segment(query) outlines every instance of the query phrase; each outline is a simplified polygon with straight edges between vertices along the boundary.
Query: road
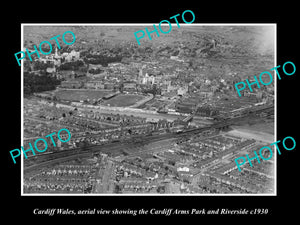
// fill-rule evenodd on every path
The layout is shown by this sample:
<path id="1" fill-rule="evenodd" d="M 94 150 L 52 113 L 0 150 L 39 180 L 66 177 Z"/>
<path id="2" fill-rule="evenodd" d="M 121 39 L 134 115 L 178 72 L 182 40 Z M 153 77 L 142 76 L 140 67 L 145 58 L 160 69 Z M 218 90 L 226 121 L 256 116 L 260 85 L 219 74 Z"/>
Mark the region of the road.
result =
<path id="1" fill-rule="evenodd" d="M 141 111 L 131 108 L 130 109 L 124 108 L 120 108 L 106 107 L 100 106 L 100 108 L 79 108 L 78 106 L 78 110 L 84 111 L 88 111 L 92 110 L 96 112 L 107 114 L 115 114 L 131 116 L 131 115 L 134 116 L 148 119 L 149 120 L 161 120 L 166 119 L 167 121 L 171 121 L 171 122 L 179 118 L 180 119 L 184 119 L 184 116 L 169 114 L 159 113 L 147 111 L 145 110 Z"/>
<path id="2" fill-rule="evenodd" d="M 102 178 L 102 182 L 97 182 L 96 185 L 95 189 L 95 193 L 111 193 L 113 192 L 112 187 L 113 187 L 112 182 L 110 178 L 111 175 L 113 170 L 114 170 L 114 165 L 112 161 L 108 160 L 107 165 L 104 171 Z M 99 179 L 100 170 L 99 169 L 98 174 L 96 179 Z"/>
<path id="3" fill-rule="evenodd" d="M 78 116 L 73 116 L 76 120 L 76 118 L 81 119 L 82 119 L 93 122 L 98 123 L 98 124 L 112 127 L 119 127 L 119 124 L 116 124 L 102 121 L 90 118 Z"/>
<path id="4" fill-rule="evenodd" d="M 275 138 L 276 137 L 272 134 L 266 133 L 267 132 L 255 131 L 250 129 L 238 127 L 233 127 L 234 130 L 227 132 L 230 134 L 235 135 L 233 136 L 238 136 L 245 137 L 245 138 L 258 140 L 265 143 L 272 143 L 276 141 Z"/>

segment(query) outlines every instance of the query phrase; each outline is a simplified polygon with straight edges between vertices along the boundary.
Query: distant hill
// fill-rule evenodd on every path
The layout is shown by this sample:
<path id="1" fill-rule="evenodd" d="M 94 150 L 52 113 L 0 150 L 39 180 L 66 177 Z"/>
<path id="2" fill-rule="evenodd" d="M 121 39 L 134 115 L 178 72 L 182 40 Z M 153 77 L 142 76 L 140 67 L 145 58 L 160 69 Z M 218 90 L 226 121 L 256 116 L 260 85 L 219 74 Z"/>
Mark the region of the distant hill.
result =
<path id="1" fill-rule="evenodd" d="M 161 34 L 158 38 L 155 33 L 151 34 L 152 40 L 148 39 L 147 35 L 142 39 L 140 39 L 141 45 L 138 45 L 133 33 L 147 27 L 150 31 L 154 29 L 152 24 L 147 25 L 133 26 L 74 26 L 24 26 L 24 33 L 25 47 L 29 47 L 34 44 L 38 46 L 40 42 L 47 40 L 59 34 L 61 35 L 66 31 L 72 31 L 76 36 L 76 42 L 69 47 L 79 50 L 88 50 L 97 51 L 106 56 L 129 58 L 135 59 L 140 58 L 144 60 L 148 58 L 167 57 L 178 55 L 182 57 L 188 58 L 193 61 L 194 65 L 201 63 L 209 64 L 213 67 L 219 68 L 221 74 L 223 67 L 229 65 L 229 70 L 234 70 L 241 73 L 246 72 L 240 76 L 252 75 L 269 69 L 274 66 L 274 31 L 272 26 L 198 26 L 181 24 L 180 29 L 174 23 L 169 34 Z M 60 42 L 64 46 L 66 46 L 59 37 Z"/>
<path id="2" fill-rule="evenodd" d="M 71 30 L 76 36 L 76 46 L 79 47 L 94 47 L 93 48 L 109 46 L 110 45 L 124 43 L 122 44 L 131 43 L 141 48 L 144 45 L 153 47 L 159 45 L 172 45 L 180 43 L 189 43 L 193 46 L 201 48 L 214 39 L 221 45 L 237 51 L 238 49 L 250 54 L 273 54 L 274 50 L 274 37 L 272 38 L 272 27 L 260 26 L 184 26 L 183 23 L 179 29 L 175 24 L 169 34 L 161 34 L 158 38 L 155 33 L 150 35 L 154 38 L 150 41 L 146 35 L 141 41 L 141 46 L 138 46 L 133 33 L 146 27 L 151 31 L 153 26 L 149 25 L 135 26 L 24 26 L 24 39 L 27 43 L 31 42 L 37 45 L 41 42 L 59 34 L 61 35 L 66 31 Z"/>

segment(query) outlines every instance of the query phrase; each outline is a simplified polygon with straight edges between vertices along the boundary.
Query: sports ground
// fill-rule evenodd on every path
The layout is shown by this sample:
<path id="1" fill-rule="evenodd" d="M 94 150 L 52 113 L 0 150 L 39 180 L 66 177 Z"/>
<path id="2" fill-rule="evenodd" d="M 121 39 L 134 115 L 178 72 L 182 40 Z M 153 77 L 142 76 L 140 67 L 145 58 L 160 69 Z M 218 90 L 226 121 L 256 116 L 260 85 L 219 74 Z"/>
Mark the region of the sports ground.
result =
<path id="1" fill-rule="evenodd" d="M 114 92 L 115 91 L 107 90 L 95 90 L 75 89 L 62 89 L 64 90 L 59 90 L 55 92 L 55 96 L 60 100 L 69 101 L 73 101 L 78 102 L 88 100 L 97 100 L 105 96 Z M 102 105 L 116 107 L 126 107 L 130 106 L 143 99 L 147 97 L 146 96 L 135 94 L 119 94 L 107 100 L 103 100 Z"/>

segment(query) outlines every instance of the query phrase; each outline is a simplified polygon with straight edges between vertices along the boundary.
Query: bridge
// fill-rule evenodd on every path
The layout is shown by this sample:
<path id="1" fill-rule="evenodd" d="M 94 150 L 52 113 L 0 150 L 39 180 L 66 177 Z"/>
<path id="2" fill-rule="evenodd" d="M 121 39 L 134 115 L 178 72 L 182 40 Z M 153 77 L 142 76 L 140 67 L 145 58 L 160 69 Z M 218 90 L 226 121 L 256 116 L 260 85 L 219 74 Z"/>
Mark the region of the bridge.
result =
<path id="1" fill-rule="evenodd" d="M 183 119 L 184 122 L 190 122 L 193 118 L 194 117 L 194 113 L 188 116 Z"/>

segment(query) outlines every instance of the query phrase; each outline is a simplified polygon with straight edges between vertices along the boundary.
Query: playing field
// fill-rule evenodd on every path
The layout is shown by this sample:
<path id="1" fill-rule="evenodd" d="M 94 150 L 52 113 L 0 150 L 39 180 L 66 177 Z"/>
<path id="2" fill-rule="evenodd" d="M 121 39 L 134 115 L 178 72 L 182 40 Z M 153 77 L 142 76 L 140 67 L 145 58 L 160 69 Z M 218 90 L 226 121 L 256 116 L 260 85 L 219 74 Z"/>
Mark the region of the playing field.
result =
<path id="1" fill-rule="evenodd" d="M 61 100 L 74 101 L 76 101 L 87 100 L 87 99 L 91 100 L 95 99 L 96 100 L 102 97 L 111 93 L 113 93 L 112 91 L 100 90 L 80 90 L 76 89 L 78 90 L 60 90 L 55 93 L 56 97 Z"/>
<path id="2" fill-rule="evenodd" d="M 130 106 L 143 99 L 145 96 L 130 94 L 125 94 L 127 95 L 120 94 L 122 95 L 118 95 L 108 100 L 104 101 L 103 105 L 117 107 L 123 107 Z"/>

